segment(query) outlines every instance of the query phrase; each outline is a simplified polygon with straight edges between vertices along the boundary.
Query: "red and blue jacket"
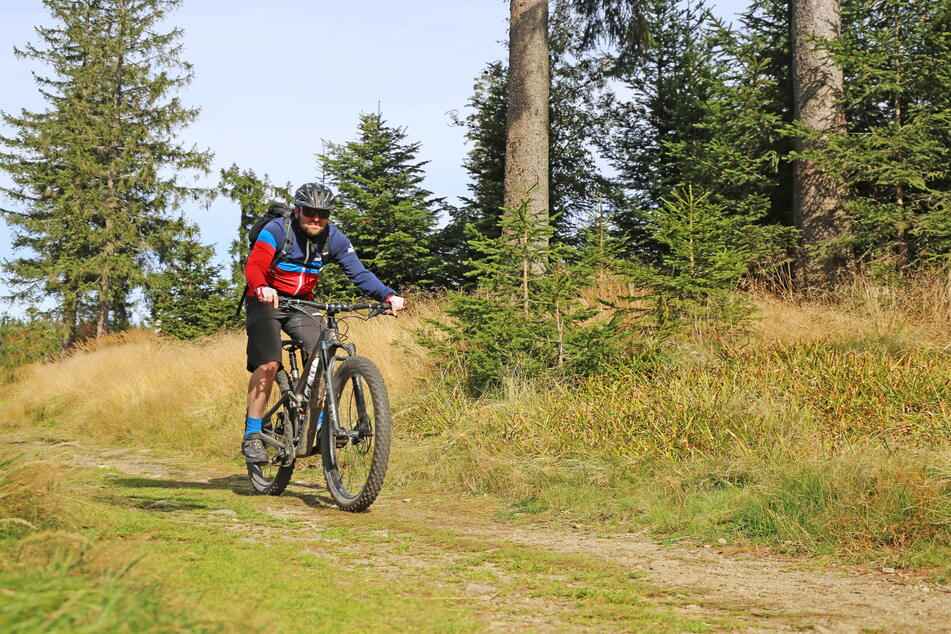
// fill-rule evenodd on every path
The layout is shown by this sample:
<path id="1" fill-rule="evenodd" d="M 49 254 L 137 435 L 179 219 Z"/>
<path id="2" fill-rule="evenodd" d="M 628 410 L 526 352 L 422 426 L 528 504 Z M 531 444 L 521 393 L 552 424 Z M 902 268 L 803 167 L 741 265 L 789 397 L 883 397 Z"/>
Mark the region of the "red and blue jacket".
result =
<path id="1" fill-rule="evenodd" d="M 292 234 L 286 255 L 276 266 L 272 266 L 276 253 L 285 243 L 284 219 L 276 218 L 263 227 L 253 245 L 245 266 L 245 276 L 248 282 L 248 296 L 254 296 L 257 288 L 267 286 L 275 289 L 281 294 L 310 300 L 313 296 L 313 290 L 319 279 L 322 267 L 331 262 L 341 266 L 352 283 L 365 294 L 380 302 L 397 293 L 382 283 L 374 274 L 367 270 L 357 256 L 348 238 L 330 223 L 320 235 L 310 239 L 300 228 L 295 218 L 289 224 Z"/>

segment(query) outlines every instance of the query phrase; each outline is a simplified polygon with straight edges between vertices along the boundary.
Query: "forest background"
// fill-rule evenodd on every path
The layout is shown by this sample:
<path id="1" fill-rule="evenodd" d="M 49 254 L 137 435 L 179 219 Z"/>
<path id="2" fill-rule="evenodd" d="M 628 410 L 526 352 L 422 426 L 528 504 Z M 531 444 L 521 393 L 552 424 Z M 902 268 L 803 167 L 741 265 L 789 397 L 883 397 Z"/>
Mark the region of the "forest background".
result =
<path id="1" fill-rule="evenodd" d="M 642 26 L 636 39 L 620 40 L 610 31 L 611 3 L 553 3 L 549 31 L 552 82 L 548 230 L 561 253 L 522 254 L 522 260 L 562 261 L 575 267 L 564 284 L 584 286 L 578 267 L 619 274 L 656 290 L 655 321 L 669 319 L 675 303 L 698 300 L 711 309 L 710 298 L 752 276 L 772 284 L 792 284 L 795 258 L 825 250 L 853 269 L 889 277 L 948 261 L 947 129 L 947 9 L 944 3 L 854 2 L 842 5 L 843 38 L 820 46 L 846 77 L 837 97 L 840 123 L 819 132 L 794 121 L 790 6 L 781 2 L 753 2 L 733 27 L 714 17 L 702 2 L 612 3 L 627 10 L 627 23 Z M 193 337 L 229 325 L 225 287 L 239 282 L 245 227 L 272 199 L 287 198 L 287 187 L 235 164 L 219 171 L 220 181 L 210 188 L 183 184 L 176 170 L 209 174 L 214 154 L 174 140 L 199 114 L 173 97 L 195 77 L 187 60 L 181 59 L 182 32 L 145 44 L 170 57 L 151 68 L 143 62 L 127 87 L 157 91 L 155 104 L 127 104 L 121 117 L 164 118 L 166 156 L 143 168 L 154 173 L 152 190 L 134 202 L 148 217 L 116 231 L 115 239 L 77 246 L 108 219 L 89 217 L 82 231 L 71 230 L 58 238 L 74 244 L 69 256 L 42 253 L 57 237 L 42 230 L 54 212 L 38 209 L 41 180 L 34 158 L 53 160 L 51 118 L 6 113 L 5 122 L 12 131 L 3 165 L 15 183 L 5 190 L 15 205 L 5 214 L 19 257 L 4 261 L 14 300 L 30 306 L 30 316 L 59 322 L 61 346 L 72 345 L 94 321 L 97 336 L 132 325 L 134 300 L 146 297 L 150 321 L 172 335 Z M 463 112 L 449 112 L 471 146 L 465 161 L 469 194 L 454 204 L 424 188 L 427 163 L 406 128 L 377 112 L 361 114 L 355 138 L 347 142 L 322 141 L 313 173 L 341 190 L 339 223 L 378 275 L 402 290 L 472 288 L 475 275 L 484 280 L 496 246 L 471 240 L 499 238 L 505 174 L 506 63 L 489 60 Z M 799 234 L 804 226 L 793 205 L 795 158 L 811 158 L 838 186 L 836 230 L 822 236 Z M 191 220 L 177 210 L 218 197 L 237 201 L 242 213 L 227 267 L 220 267 Z M 71 76 L 62 45 L 70 33 L 44 32 L 36 49 L 21 49 L 21 57 L 53 65 L 53 81 Z M 158 2 L 128 18 L 146 33 L 159 33 L 175 3 Z M 115 269 L 103 292 L 101 271 L 79 252 L 115 251 L 121 242 L 138 245 L 106 257 Z M 63 85 L 49 97 L 68 116 Z M 78 18 L 54 2 L 47 5 L 67 23 Z M 63 268 L 83 259 L 90 271 L 65 274 Z M 808 143 L 808 136 L 833 132 L 821 145 Z M 324 292 L 344 291 L 331 275 Z M 738 316 L 719 305 L 719 317 Z M 143 162 L 133 149 L 125 160 Z M 688 252 L 702 242 L 705 253 Z"/>
<path id="2" fill-rule="evenodd" d="M 755 0 L 732 27 L 717 21 L 699 2 L 552 2 L 544 22 L 551 76 L 546 151 L 544 187 L 509 187 L 509 59 L 487 59 L 456 122 L 466 142 L 467 194 L 457 202 L 428 188 L 421 144 L 386 105 L 361 113 L 352 132 L 317 147 L 308 172 L 340 191 L 334 219 L 379 277 L 413 298 L 414 310 L 385 338 L 367 337 L 389 356 L 398 427 L 411 450 L 400 453 L 401 478 L 448 490 L 495 494 L 521 513 L 565 512 L 629 528 L 644 524 L 664 532 L 764 542 L 789 552 L 883 554 L 884 563 L 937 566 L 944 581 L 951 572 L 951 436 L 949 351 L 951 196 L 951 2 L 878 0 L 816 1 L 809 6 L 841 9 L 841 38 L 792 37 L 790 2 Z M 95 430 L 100 439 L 233 460 L 236 449 L 225 424 L 243 416 L 240 324 L 234 317 L 248 225 L 273 200 L 289 199 L 284 177 L 229 164 L 211 171 L 211 152 L 180 138 L 198 114 L 181 96 L 192 72 L 172 28 L 177 1 L 82 3 L 46 0 L 56 17 L 19 51 L 52 67 L 39 81 L 51 108 L 6 112 L 1 165 L 11 180 L 4 212 L 17 249 L 3 267 L 16 301 L 33 308 L 0 324 L 4 380 L 13 382 L 6 418 L 15 429 Z M 793 63 L 805 43 L 829 70 L 818 83 L 827 97 L 823 128 L 798 118 Z M 230 257 L 222 266 L 183 207 L 214 195 L 232 205 Z M 132 301 L 140 294 L 162 344 L 131 342 L 123 354 L 92 356 L 135 324 Z M 68 367 L 112 392 L 61 388 L 56 371 Z M 803 223 L 804 181 L 816 186 L 820 224 Z M 235 374 L 196 389 L 190 369 L 201 363 L 208 378 L 232 367 Z M 340 277 L 328 273 L 320 292 L 340 298 L 351 292 Z M 124 383 L 134 372 L 155 372 L 152 391 Z M 213 187 L 195 187 L 182 175 L 211 172 Z M 153 418 L 168 425 L 114 425 Z M 550 202 L 533 208 L 540 191 Z M 62 363 L 24 365 L 45 358 Z"/>

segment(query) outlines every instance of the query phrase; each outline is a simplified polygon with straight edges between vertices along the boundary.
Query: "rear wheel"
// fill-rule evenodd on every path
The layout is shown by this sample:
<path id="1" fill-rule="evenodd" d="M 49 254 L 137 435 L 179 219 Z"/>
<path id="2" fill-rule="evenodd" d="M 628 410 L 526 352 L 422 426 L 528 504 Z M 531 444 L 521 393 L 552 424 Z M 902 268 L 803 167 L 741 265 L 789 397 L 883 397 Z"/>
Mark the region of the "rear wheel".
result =
<path id="1" fill-rule="evenodd" d="M 363 511 L 371 505 L 381 490 L 388 464 L 391 434 L 391 423 L 387 391 L 380 372 L 369 359 L 353 356 L 340 363 L 334 377 L 334 385 L 337 396 L 337 426 L 325 419 L 321 428 L 321 450 L 326 481 L 332 497 L 339 507 L 347 511 Z"/>
<path id="2" fill-rule="evenodd" d="M 289 483 L 295 467 L 293 460 L 289 465 L 284 465 L 274 462 L 279 453 L 277 449 L 266 443 L 264 445 L 268 455 L 269 462 L 265 464 L 246 463 L 249 476 L 254 491 L 259 494 L 281 496 Z M 262 433 L 277 442 L 284 443 L 285 426 L 290 424 L 286 417 L 290 415 L 283 408 L 267 419 L 262 422 Z"/>

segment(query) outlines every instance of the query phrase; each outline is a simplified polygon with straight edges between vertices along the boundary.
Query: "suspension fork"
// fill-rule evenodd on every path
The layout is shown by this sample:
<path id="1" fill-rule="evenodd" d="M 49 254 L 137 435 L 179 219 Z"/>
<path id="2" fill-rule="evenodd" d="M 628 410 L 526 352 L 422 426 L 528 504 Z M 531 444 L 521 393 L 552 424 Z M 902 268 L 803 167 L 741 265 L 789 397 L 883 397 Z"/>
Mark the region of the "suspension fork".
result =
<path id="1" fill-rule="evenodd" d="M 364 385 L 356 375 L 351 380 L 353 384 L 354 397 L 356 402 L 358 414 L 357 428 L 361 436 L 369 431 L 369 416 L 367 413 L 366 401 L 364 391 Z"/>
<path id="2" fill-rule="evenodd" d="M 324 408 L 327 413 L 322 425 L 329 426 L 329 438 L 336 438 L 340 431 L 338 411 L 338 397 L 336 392 L 336 388 L 333 383 L 333 371 L 336 359 L 332 352 L 334 352 L 335 346 L 326 344 L 321 347 L 320 353 L 322 366 L 325 368 L 325 391 Z"/>

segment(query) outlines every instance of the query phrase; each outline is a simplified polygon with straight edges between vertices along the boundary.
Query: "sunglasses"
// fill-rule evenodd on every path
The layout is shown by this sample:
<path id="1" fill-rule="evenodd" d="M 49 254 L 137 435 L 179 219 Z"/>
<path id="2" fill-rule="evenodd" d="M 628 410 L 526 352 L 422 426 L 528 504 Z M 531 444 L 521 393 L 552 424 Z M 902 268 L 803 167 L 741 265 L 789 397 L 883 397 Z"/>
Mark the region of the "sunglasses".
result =
<path id="1" fill-rule="evenodd" d="M 331 213 L 329 209 L 321 209 L 302 207 L 300 209 L 302 215 L 311 218 L 316 217 L 324 219 L 328 219 Z"/>

